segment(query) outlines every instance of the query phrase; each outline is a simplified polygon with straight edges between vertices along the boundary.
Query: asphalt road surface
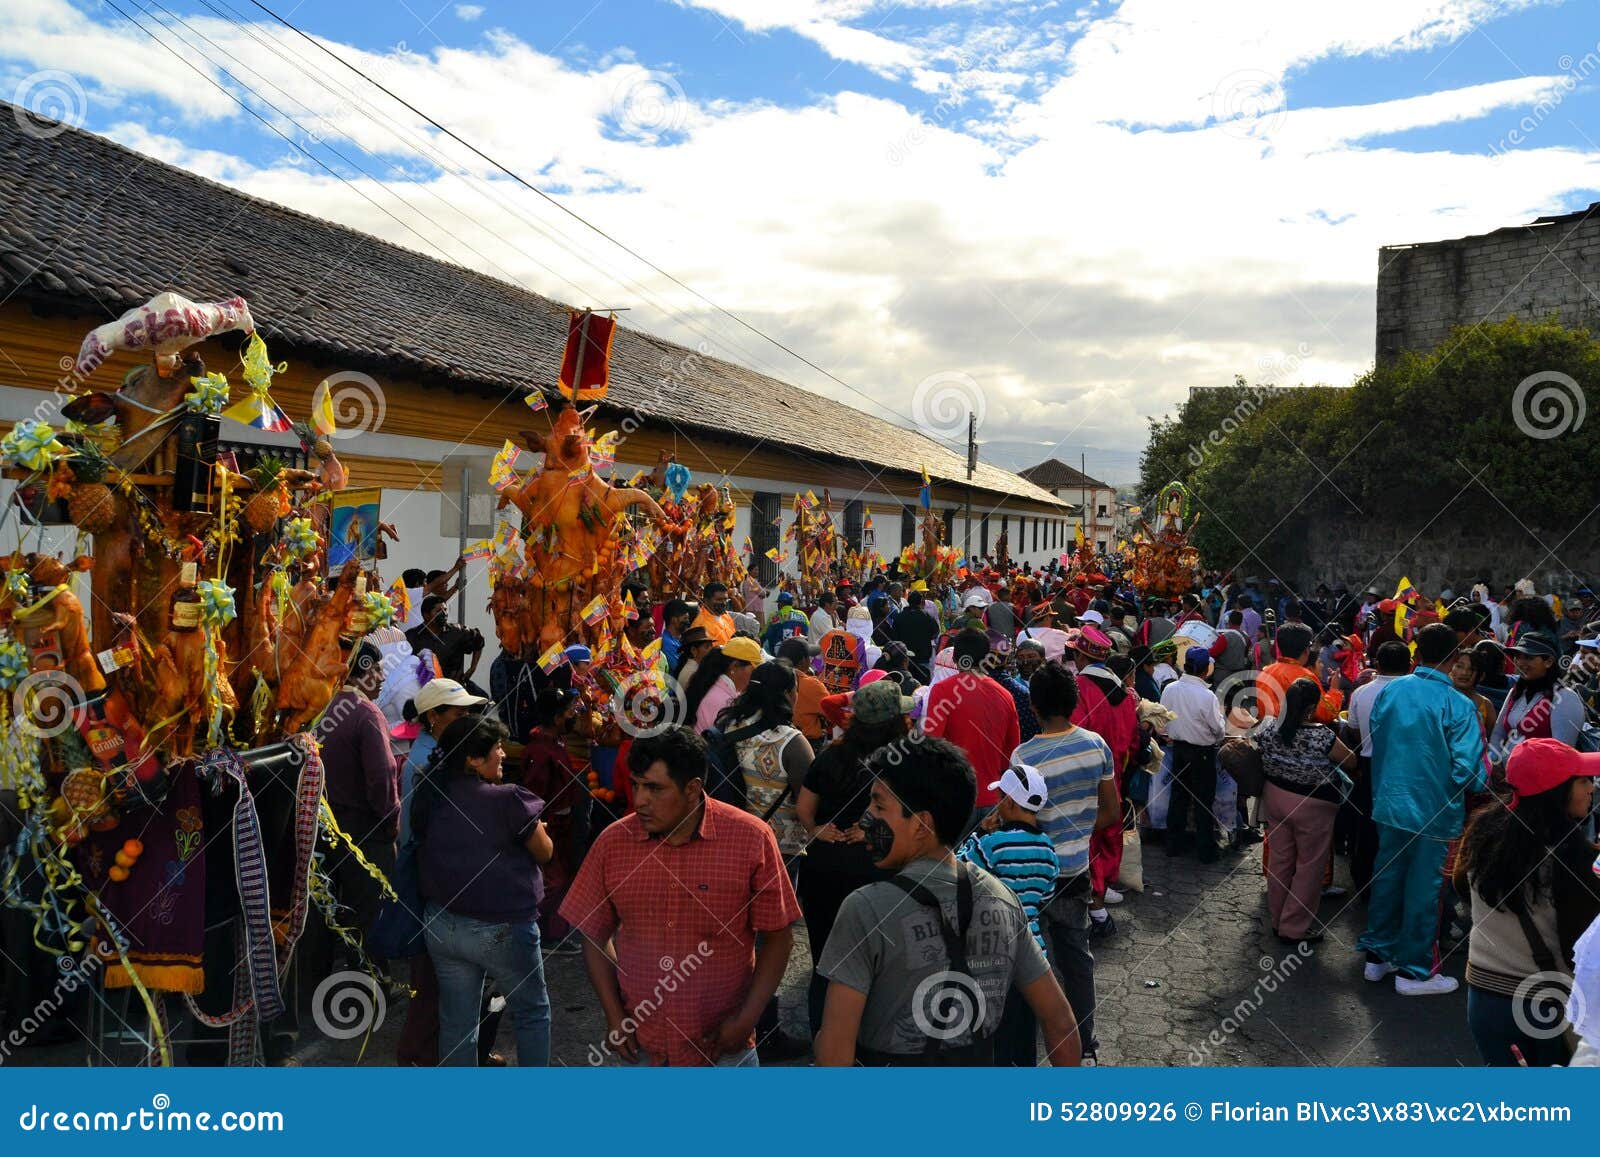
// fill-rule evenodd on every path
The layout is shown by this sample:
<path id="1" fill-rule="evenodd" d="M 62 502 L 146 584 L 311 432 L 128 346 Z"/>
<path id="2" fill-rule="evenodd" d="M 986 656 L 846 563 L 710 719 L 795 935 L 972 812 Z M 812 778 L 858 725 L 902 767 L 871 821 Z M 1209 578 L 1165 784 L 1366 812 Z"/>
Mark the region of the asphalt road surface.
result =
<path id="1" fill-rule="evenodd" d="M 1113 910 L 1117 931 L 1096 945 L 1098 997 L 1097 1020 L 1101 1064 L 1260 1066 L 1479 1065 L 1466 1025 L 1465 989 L 1445 997 L 1407 998 L 1396 995 L 1391 981 L 1371 985 L 1361 979 L 1361 955 L 1352 947 L 1364 924 L 1364 907 L 1346 897 L 1323 899 L 1327 940 L 1302 950 L 1279 944 L 1268 925 L 1259 846 L 1225 853 L 1215 866 L 1167 858 L 1159 846 L 1144 849 L 1146 888 Z M 606 1029 L 578 954 L 555 952 L 545 960 L 553 1014 L 554 1062 L 575 1067 L 596 1062 Z M 300 1034 L 287 1063 L 303 1065 L 392 1065 L 406 998 L 388 1000 L 382 1025 L 365 1041 L 329 1039 L 302 1013 Z M 136 1052 L 92 1045 L 79 1024 L 66 1044 L 17 1051 L 4 1060 L 11 1065 L 83 1065 L 93 1055 L 96 1062 L 138 1063 Z M 809 958 L 802 925 L 779 1000 L 786 1033 L 807 1039 L 804 998 Z M 1465 963 L 1465 944 L 1447 952 L 1444 971 L 1459 978 Z M 514 1059 L 511 1025 L 503 1021 L 496 1048 Z M 1348 884 L 1341 860 L 1337 880 Z"/>

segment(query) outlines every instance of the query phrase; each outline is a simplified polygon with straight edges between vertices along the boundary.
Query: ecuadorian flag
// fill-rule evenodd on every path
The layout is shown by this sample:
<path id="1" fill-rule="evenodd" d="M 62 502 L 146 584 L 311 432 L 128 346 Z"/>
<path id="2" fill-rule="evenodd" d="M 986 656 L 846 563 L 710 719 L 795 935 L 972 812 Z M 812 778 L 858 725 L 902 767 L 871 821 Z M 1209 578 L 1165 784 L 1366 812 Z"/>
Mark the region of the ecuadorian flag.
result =
<path id="1" fill-rule="evenodd" d="M 1420 598 L 1419 593 L 1407 577 L 1403 576 L 1398 584 L 1394 597 L 1396 603 L 1394 625 L 1395 632 L 1401 639 L 1409 639 L 1409 621 L 1416 613 L 1416 606 Z"/>
<path id="2" fill-rule="evenodd" d="M 264 390 L 253 390 L 243 400 L 224 411 L 223 416 L 258 429 L 275 432 L 286 432 L 292 429 L 292 423 L 285 413 Z"/>

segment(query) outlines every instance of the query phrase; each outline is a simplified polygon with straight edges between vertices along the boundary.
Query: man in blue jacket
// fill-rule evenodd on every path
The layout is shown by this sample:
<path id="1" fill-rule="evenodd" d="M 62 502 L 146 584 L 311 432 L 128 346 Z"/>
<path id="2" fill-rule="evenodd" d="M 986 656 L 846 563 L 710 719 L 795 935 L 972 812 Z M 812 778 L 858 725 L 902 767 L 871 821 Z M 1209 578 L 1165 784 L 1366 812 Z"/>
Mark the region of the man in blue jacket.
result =
<path id="1" fill-rule="evenodd" d="M 1454 687 L 1448 671 L 1458 648 L 1456 632 L 1442 623 L 1432 623 L 1416 633 L 1416 670 L 1390 683 L 1372 709 L 1369 726 L 1372 739 L 1373 818 L 1380 832 L 1375 874 L 1371 882 L 1368 927 L 1356 945 L 1367 952 L 1364 978 L 1375 983 L 1396 972 L 1396 992 L 1409 996 L 1447 994 L 1458 987 L 1456 978 L 1433 974 L 1433 948 L 1447 843 L 1462 833 L 1465 794 L 1483 790 L 1485 775 L 1482 729 L 1474 705 Z"/>

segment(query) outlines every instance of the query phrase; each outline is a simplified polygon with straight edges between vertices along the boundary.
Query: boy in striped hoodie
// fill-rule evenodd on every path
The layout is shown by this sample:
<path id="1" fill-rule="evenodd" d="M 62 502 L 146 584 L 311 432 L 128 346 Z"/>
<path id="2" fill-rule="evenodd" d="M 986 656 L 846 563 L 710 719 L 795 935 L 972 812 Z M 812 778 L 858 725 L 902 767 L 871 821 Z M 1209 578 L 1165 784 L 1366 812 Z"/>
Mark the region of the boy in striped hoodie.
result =
<path id="1" fill-rule="evenodd" d="M 1041 772 L 1027 765 L 1011 765 L 988 790 L 1000 790 L 999 803 L 956 851 L 957 859 L 987 870 L 1014 892 L 1023 907 L 1032 932 L 1041 949 L 1047 951 L 1039 923 L 1040 911 L 1054 892 L 1059 867 L 1052 839 L 1039 829 L 1038 812 L 1048 805 L 1048 790 Z M 1002 1066 L 1034 1067 L 1037 1063 L 1036 1017 L 1014 987 L 1008 994 L 1003 1016 L 995 1035 L 995 1064 Z"/>

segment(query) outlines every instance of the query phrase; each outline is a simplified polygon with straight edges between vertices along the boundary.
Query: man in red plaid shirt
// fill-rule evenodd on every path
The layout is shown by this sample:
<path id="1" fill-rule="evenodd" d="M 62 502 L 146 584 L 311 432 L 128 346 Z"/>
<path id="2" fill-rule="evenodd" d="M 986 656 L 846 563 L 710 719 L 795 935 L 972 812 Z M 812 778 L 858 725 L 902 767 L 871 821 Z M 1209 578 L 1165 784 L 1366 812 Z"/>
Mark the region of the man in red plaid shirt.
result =
<path id="1" fill-rule="evenodd" d="M 792 927 L 800 911 L 771 828 L 752 815 L 704 794 L 709 759 L 704 741 L 688 727 L 676 727 L 632 742 L 628 756 L 636 812 L 606 828 L 591 848 L 559 911 L 584 936 L 585 967 L 604 1009 L 609 1030 L 603 1047 L 590 1048 L 590 1063 L 602 1064 L 614 1051 L 626 1064 L 756 1066 L 755 1025 L 781 980 L 793 945 Z"/>

